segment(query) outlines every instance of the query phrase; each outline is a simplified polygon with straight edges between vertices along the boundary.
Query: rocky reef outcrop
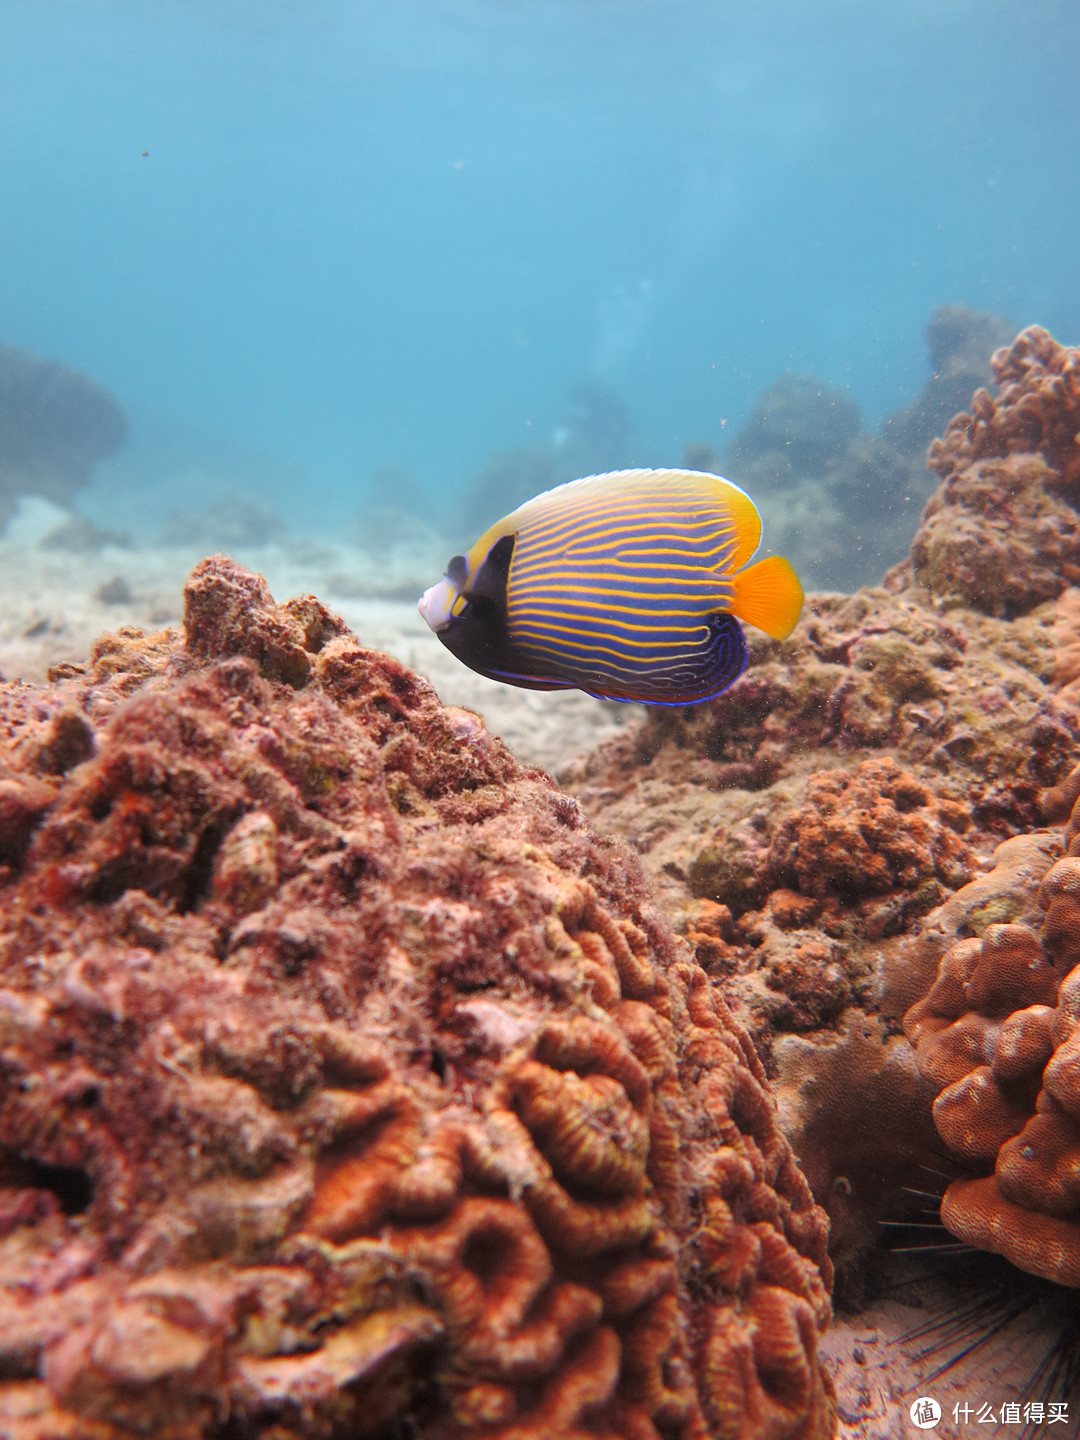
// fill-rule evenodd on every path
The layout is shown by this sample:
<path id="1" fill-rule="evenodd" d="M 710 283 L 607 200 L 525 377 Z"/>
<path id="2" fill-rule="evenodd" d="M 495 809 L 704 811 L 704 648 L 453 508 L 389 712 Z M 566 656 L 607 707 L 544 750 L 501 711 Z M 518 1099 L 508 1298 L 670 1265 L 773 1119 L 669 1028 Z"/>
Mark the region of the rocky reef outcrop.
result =
<path id="1" fill-rule="evenodd" d="M 522 768 L 471 712 L 443 707 L 426 681 L 362 643 L 312 597 L 276 606 L 262 580 L 219 557 L 199 565 L 186 588 L 184 630 L 102 636 L 86 664 L 60 666 L 47 685 L 0 685 L 0 1431 L 27 1440 L 355 1437 L 627 1437 L 823 1440 L 834 1432 L 835 1407 L 816 1347 L 830 1310 L 825 1218 L 791 1156 L 758 1056 L 706 972 L 656 908 L 632 851 L 592 829 L 580 806 L 540 772 Z"/>
<path id="2" fill-rule="evenodd" d="M 884 1207 L 895 1217 L 900 1189 L 942 1146 L 930 1119 L 935 1090 L 902 1034 L 902 1017 L 932 986 L 939 962 L 955 940 L 1018 917 L 1012 882 L 1020 871 L 1037 887 L 1061 841 L 1045 831 L 1041 795 L 1069 774 L 1080 748 L 1076 684 L 1077 616 L 1070 545 L 1078 522 L 1074 481 L 1080 470 L 1075 384 L 1080 355 L 1031 328 L 992 361 L 1002 388 L 997 401 L 982 390 L 930 454 L 944 481 L 928 504 L 910 559 L 889 571 L 884 585 L 848 595 L 810 595 L 798 627 L 785 643 L 754 640 L 747 674 L 710 705 L 658 712 L 560 774 L 597 824 L 628 837 L 706 970 L 724 976 L 727 1001 L 751 1031 L 774 1080 L 787 1133 L 834 1225 L 834 1257 L 854 1274 L 859 1254 L 875 1244 Z"/>
<path id="3" fill-rule="evenodd" d="M 103 386 L 81 373 L 57 362 L 41 360 L 26 351 L 0 344 L 0 534 L 8 522 L 19 494 L 34 494 L 64 505 L 88 478 L 92 465 L 116 451 L 126 439 L 127 421 L 118 404 Z"/>
<path id="4" fill-rule="evenodd" d="M 930 447 L 929 462 L 944 482 L 928 504 L 912 547 L 911 562 L 916 578 L 938 598 L 986 613 L 1014 617 L 1058 596 L 1080 578 L 1080 491 L 1080 352 L 1060 345 L 1040 326 L 1022 332 L 1013 346 L 994 352 L 993 369 L 1000 391 L 996 401 L 985 388 L 974 392 L 971 409 L 952 418 L 943 437 Z"/>

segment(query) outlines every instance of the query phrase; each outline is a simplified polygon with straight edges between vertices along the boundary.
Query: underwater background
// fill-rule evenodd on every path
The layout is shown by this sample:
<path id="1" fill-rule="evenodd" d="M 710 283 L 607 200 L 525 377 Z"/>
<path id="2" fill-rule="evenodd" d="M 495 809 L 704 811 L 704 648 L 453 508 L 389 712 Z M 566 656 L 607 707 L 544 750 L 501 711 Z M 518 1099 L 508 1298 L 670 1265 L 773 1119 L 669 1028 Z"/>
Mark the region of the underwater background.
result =
<path id="1" fill-rule="evenodd" d="M 1080 278 L 1076 3 L 615 3 L 611 0 L 160 1 L 0 0 L 0 1436 L 14 1440 L 540 1440 L 569 1434 L 642 1440 L 896 1440 L 917 1425 L 943 1436 L 1074 1434 L 1080 1406 Z M 694 561 L 723 554 L 724 610 L 696 623 Z"/>
<path id="2" fill-rule="evenodd" d="M 2 0 L 0 21 L 0 342 L 82 369 L 110 390 L 131 423 L 126 444 L 98 465 L 76 501 L 83 514 L 147 540 L 224 500 L 263 508 L 292 536 L 335 534 L 389 496 L 456 537 L 560 478 L 630 464 L 718 463 L 767 507 L 770 482 L 724 451 L 765 391 L 787 374 L 823 382 L 844 406 L 839 432 L 871 434 L 918 393 L 929 371 L 923 332 L 936 306 L 960 303 L 1008 320 L 994 345 L 1035 321 L 1066 339 L 1080 327 L 1077 267 L 1080 13 L 1062 0 L 1031 3 L 755 4 L 446 0 L 307 4 Z M 911 502 L 902 540 L 877 549 L 873 506 L 861 530 L 862 566 L 835 555 L 807 580 L 848 588 L 904 553 L 930 481 Z M 800 534 L 827 533 L 830 513 L 815 517 L 814 486 L 796 507 Z"/>

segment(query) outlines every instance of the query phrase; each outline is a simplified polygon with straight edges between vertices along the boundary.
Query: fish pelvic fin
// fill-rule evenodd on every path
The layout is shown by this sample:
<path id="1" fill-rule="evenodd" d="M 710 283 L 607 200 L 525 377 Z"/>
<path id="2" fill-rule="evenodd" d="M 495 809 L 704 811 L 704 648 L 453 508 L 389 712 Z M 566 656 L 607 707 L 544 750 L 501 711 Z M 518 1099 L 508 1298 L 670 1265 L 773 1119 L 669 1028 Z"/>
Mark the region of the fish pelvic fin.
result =
<path id="1" fill-rule="evenodd" d="M 773 555 L 752 564 L 730 576 L 735 595 L 729 606 L 730 612 L 738 618 L 760 629 L 774 639 L 785 639 L 794 628 L 799 618 L 803 602 L 803 589 L 789 561 L 782 557 Z"/>

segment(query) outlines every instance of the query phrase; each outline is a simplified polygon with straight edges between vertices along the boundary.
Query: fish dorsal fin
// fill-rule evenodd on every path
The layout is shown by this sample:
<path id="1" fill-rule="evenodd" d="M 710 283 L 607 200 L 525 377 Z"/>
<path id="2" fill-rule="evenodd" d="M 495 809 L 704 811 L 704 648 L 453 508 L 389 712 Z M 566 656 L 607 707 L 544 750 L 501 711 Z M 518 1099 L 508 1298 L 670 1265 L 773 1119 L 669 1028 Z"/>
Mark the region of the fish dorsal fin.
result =
<path id="1" fill-rule="evenodd" d="M 741 487 L 722 477 L 709 472 L 673 468 L 666 469 L 618 471 L 572 483 L 582 485 L 593 483 L 599 486 L 635 485 L 652 486 L 661 489 L 668 487 L 684 494 L 688 491 L 699 491 L 703 503 L 718 500 L 730 515 L 735 539 L 734 548 L 725 565 L 739 569 L 751 559 L 759 547 L 762 531 L 762 521 L 754 501 Z"/>
<path id="2" fill-rule="evenodd" d="M 761 517 L 751 497 L 736 484 L 712 473 L 681 469 L 628 469 L 589 476 L 567 482 L 533 497 L 486 532 L 474 548 L 478 554 L 486 549 L 498 535 L 514 531 L 534 518 L 549 513 L 557 505 L 579 503 L 591 493 L 621 491 L 629 502 L 637 486 L 660 491 L 698 492 L 703 503 L 719 501 L 730 516 L 735 540 L 734 549 L 726 564 L 739 569 L 752 558 L 760 543 L 762 528 Z"/>
<path id="3" fill-rule="evenodd" d="M 724 559 L 724 571 L 739 570 L 751 559 L 759 547 L 762 530 L 761 517 L 751 497 L 736 484 L 712 473 L 680 469 L 630 469 L 589 476 L 570 481 L 537 495 L 487 529 L 467 553 L 470 581 L 474 580 L 490 552 L 501 539 L 519 533 L 532 522 L 544 520 L 563 509 L 589 508 L 591 497 L 616 494 L 630 506 L 636 490 L 651 491 L 654 496 L 666 491 L 683 503 L 696 495 L 704 507 L 718 507 L 723 513 L 731 534 L 732 549 Z"/>
<path id="4" fill-rule="evenodd" d="M 730 512 L 736 536 L 735 548 L 728 563 L 734 571 L 742 568 L 755 554 L 760 544 L 762 532 L 761 516 L 751 497 L 737 485 L 719 476 L 708 476 L 723 503 Z"/>

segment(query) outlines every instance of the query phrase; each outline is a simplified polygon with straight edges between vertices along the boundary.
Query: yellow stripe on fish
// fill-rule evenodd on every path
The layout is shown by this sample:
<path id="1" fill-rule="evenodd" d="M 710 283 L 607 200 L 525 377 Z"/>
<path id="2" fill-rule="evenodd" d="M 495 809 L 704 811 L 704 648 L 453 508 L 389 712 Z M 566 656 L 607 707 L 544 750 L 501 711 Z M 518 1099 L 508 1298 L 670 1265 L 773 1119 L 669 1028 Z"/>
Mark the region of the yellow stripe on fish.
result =
<path id="1" fill-rule="evenodd" d="M 793 629 L 802 607 L 803 591 L 788 560 L 775 556 L 748 565 L 761 540 L 761 517 L 747 493 L 721 477 L 689 470 L 627 470 L 575 480 L 538 495 L 489 528 L 463 556 L 453 557 L 445 577 L 420 598 L 419 611 L 447 648 L 480 674 L 525 688 L 578 688 L 606 698 L 656 704 L 685 704 L 712 698 L 730 685 L 746 666 L 747 650 L 739 619 L 782 639 Z"/>

